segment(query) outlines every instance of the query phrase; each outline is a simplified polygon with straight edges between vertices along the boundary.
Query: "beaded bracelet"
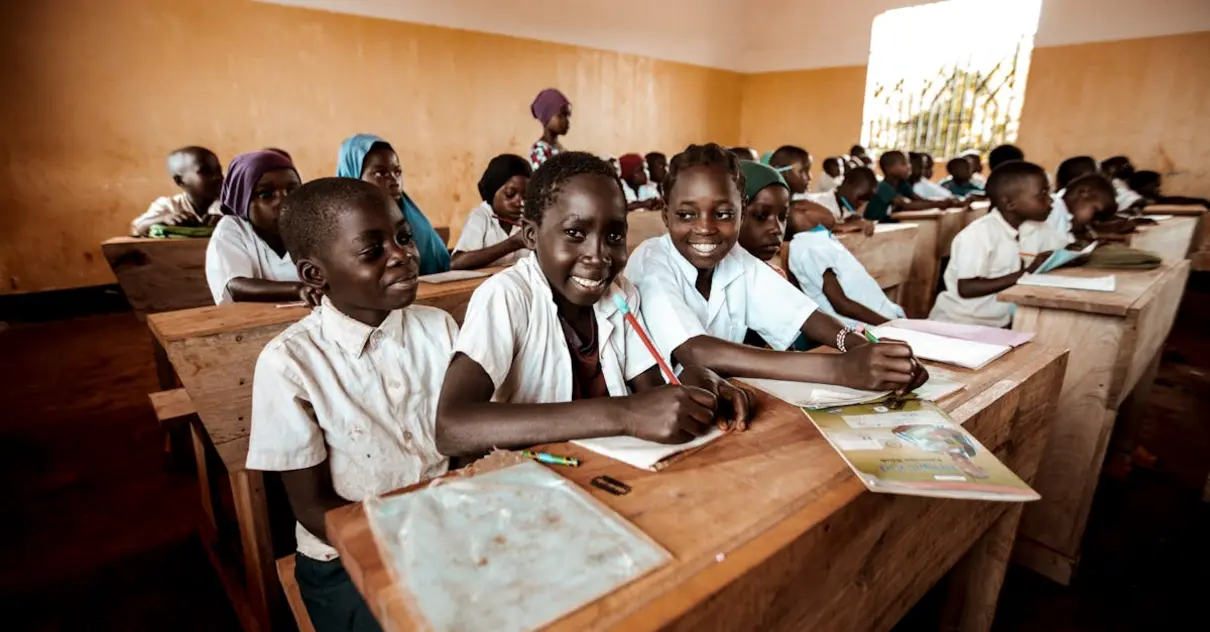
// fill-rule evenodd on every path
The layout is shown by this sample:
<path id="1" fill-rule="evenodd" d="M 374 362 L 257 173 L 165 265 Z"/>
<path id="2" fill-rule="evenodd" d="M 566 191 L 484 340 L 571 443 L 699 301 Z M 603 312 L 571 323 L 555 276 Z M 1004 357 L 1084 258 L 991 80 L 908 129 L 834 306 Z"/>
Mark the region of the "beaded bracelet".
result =
<path id="1" fill-rule="evenodd" d="M 852 326 L 847 326 L 838 332 L 836 339 L 836 347 L 841 353 L 846 353 L 847 351 L 844 341 L 848 334 L 852 333 L 856 333 L 857 329 Z"/>

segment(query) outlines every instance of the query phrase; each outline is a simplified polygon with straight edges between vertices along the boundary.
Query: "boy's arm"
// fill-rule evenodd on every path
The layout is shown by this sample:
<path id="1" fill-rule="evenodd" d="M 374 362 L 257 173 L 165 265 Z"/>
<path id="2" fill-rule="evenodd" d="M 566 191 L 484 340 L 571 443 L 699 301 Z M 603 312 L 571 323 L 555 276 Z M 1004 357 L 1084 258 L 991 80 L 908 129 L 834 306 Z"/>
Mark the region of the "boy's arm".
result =
<path id="1" fill-rule="evenodd" d="M 302 300 L 311 304 L 316 304 L 318 296 L 302 283 L 275 281 L 245 277 L 235 277 L 228 281 L 226 288 L 235 302 L 292 302 Z"/>
<path id="2" fill-rule="evenodd" d="M 524 244 L 519 226 L 512 231 L 507 239 L 480 249 L 454 252 L 451 258 L 451 270 L 462 270 L 477 269 L 487 267 L 499 259 L 523 248 Z"/>
<path id="3" fill-rule="evenodd" d="M 1051 256 L 1052 250 L 1037 255 L 1028 267 L 1003 276 L 990 278 L 979 277 L 959 279 L 957 291 L 961 298 L 977 298 L 994 294 L 1014 286 L 1023 274 L 1035 272 Z"/>
<path id="4" fill-rule="evenodd" d="M 843 316 L 866 323 L 874 325 L 884 324 L 888 319 L 860 303 L 851 299 L 846 295 L 833 270 L 829 269 L 823 273 L 823 293 L 836 311 Z"/>
<path id="5" fill-rule="evenodd" d="M 329 462 L 325 459 L 322 463 L 305 469 L 280 472 L 280 474 L 291 508 L 296 519 L 307 531 L 327 543 L 325 514 L 329 511 L 350 503 L 335 492 Z"/>

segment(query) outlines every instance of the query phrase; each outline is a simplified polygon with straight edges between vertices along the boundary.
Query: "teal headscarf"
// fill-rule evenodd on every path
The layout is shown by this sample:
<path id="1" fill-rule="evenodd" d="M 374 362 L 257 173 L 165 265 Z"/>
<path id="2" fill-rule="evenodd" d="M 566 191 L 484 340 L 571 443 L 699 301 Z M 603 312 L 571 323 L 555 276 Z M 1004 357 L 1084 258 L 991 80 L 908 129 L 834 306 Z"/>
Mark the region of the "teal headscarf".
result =
<path id="1" fill-rule="evenodd" d="M 399 203 L 405 218 L 411 226 L 413 237 L 420 254 L 420 274 L 424 275 L 448 271 L 451 265 L 450 256 L 445 244 L 427 219 L 405 191 Z M 368 134 L 357 134 L 345 140 L 341 145 L 338 157 L 337 177 L 360 179 L 365 158 L 375 144 L 380 143 L 390 146 L 388 142 L 377 136 Z"/>

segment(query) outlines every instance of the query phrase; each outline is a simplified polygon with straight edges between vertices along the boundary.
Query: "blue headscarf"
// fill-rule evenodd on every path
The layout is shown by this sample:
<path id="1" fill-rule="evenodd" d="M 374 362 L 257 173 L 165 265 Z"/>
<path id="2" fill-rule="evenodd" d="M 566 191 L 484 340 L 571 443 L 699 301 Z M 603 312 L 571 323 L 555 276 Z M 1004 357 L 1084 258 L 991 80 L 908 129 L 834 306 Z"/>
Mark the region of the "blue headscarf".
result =
<path id="1" fill-rule="evenodd" d="M 450 256 L 445 244 L 424 215 L 405 192 L 399 203 L 404 216 L 411 226 L 414 242 L 417 246 L 420 254 L 420 275 L 449 271 L 450 267 Z M 390 146 L 386 141 L 377 136 L 369 134 L 357 134 L 345 140 L 341 145 L 338 157 L 337 176 L 357 179 L 361 178 L 365 158 L 375 144 L 380 143 Z"/>

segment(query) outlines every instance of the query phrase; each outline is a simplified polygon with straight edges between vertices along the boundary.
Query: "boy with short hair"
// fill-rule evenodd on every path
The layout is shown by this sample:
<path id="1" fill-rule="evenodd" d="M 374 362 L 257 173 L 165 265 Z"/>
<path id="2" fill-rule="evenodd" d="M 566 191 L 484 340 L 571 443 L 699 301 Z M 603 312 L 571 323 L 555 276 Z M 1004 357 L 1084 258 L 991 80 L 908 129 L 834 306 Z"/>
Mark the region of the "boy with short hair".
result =
<path id="1" fill-rule="evenodd" d="M 987 189 L 993 208 L 988 214 L 972 222 L 955 237 L 951 247 L 951 258 L 944 274 L 945 290 L 938 296 L 929 318 L 935 320 L 1000 327 L 1011 324 L 1012 304 L 997 302 L 995 294 L 1014 285 L 1023 274 L 1036 270 L 1054 249 L 1063 247 L 1067 241 L 1044 223 L 1051 211 L 1052 201 L 1045 171 L 1035 164 L 1017 161 L 1003 164 L 991 172 Z M 1022 268 L 1021 252 L 1036 253 L 1028 268 Z"/>
<path id="2" fill-rule="evenodd" d="M 822 168 L 823 172 L 819 178 L 816 185 L 816 192 L 823 193 L 829 192 L 835 189 L 843 182 L 844 176 L 843 164 L 841 158 L 834 156 L 826 158 L 822 164 Z"/>
<path id="3" fill-rule="evenodd" d="M 990 168 L 993 172 L 1001 165 L 1010 161 L 1024 161 L 1025 155 L 1021 149 L 1011 144 L 1004 144 L 994 148 L 989 152 L 988 161 Z"/>
<path id="4" fill-rule="evenodd" d="M 873 224 L 862 218 L 860 211 L 872 198 L 879 183 L 873 171 L 864 167 L 857 167 L 848 171 L 842 183 L 833 191 L 808 194 L 807 200 L 824 208 L 830 213 L 830 217 L 816 217 L 810 213 L 806 214 L 812 218 L 812 224 L 820 224 L 834 232 L 856 232 L 861 231 L 871 235 L 873 231 Z"/>
<path id="5" fill-rule="evenodd" d="M 1101 162 L 1100 167 L 1101 174 L 1110 180 L 1117 194 L 1116 199 L 1119 211 L 1125 211 L 1133 208 L 1145 206 L 1146 202 L 1141 195 L 1130 188 L 1126 181 L 1135 173 L 1134 167 L 1126 156 L 1114 156 Z"/>
<path id="6" fill-rule="evenodd" d="M 1165 196 L 1161 190 L 1162 184 L 1162 176 L 1159 172 L 1144 170 L 1136 172 L 1128 178 L 1128 186 L 1142 197 L 1147 204 L 1200 205 L 1210 209 L 1210 201 L 1205 198 L 1200 198 L 1184 196 Z"/>
<path id="7" fill-rule="evenodd" d="M 850 168 L 863 167 L 872 168 L 873 162 L 866 149 L 862 145 L 856 144 L 850 147 L 848 158 L 846 160 L 846 168 Z"/>
<path id="8" fill-rule="evenodd" d="M 923 199 L 930 200 L 949 200 L 956 197 L 947 189 L 932 181 L 934 173 L 934 161 L 931 155 L 921 152 L 909 152 L 910 174 L 908 180 L 912 186 L 913 192 Z"/>
<path id="9" fill-rule="evenodd" d="M 440 309 L 413 305 L 419 281 L 419 253 L 399 205 L 381 187 L 351 178 L 322 178 L 302 186 L 287 199 L 280 222 L 281 233 L 303 283 L 323 293 L 322 305 L 273 339 L 260 354 L 255 371 L 247 468 L 279 472 L 295 517 L 298 546 L 295 575 L 311 620 L 317 630 L 379 630 L 378 626 L 327 539 L 324 516 L 330 509 L 445 474 L 449 463 L 435 445 L 436 402 L 459 328 L 451 317 Z"/>
<path id="10" fill-rule="evenodd" d="M 811 180 L 810 170 L 812 165 L 812 159 L 808 151 L 800 147 L 788 145 L 783 145 L 770 154 L 767 164 L 781 174 L 790 188 L 792 201 L 805 199 Z"/>
<path id="11" fill-rule="evenodd" d="M 191 226 L 214 225 L 222 215 L 221 204 L 219 200 L 223 178 L 221 165 L 215 153 L 203 147 L 187 146 L 174 151 L 167 157 L 167 167 L 174 183 L 183 190 L 176 195 L 157 198 L 145 213 L 136 218 L 131 225 L 131 235 L 137 237 L 146 237 L 154 225 L 187 227 Z"/>
<path id="12" fill-rule="evenodd" d="M 865 219 L 873 221 L 884 221 L 890 219 L 892 211 L 905 210 L 942 209 L 963 205 L 953 198 L 945 200 L 925 200 L 915 193 L 908 181 L 911 171 L 907 156 L 902 151 L 892 150 L 882 154 L 879 158 L 879 165 L 885 177 L 877 188 L 873 197 L 867 205 L 864 214 Z"/>
<path id="13" fill-rule="evenodd" d="M 970 180 L 982 190 L 986 187 L 986 180 L 983 175 L 984 167 L 981 154 L 978 149 L 968 149 L 959 154 L 959 158 L 965 159 L 968 163 L 971 175 Z"/>
<path id="14" fill-rule="evenodd" d="M 971 197 L 982 197 L 984 193 L 984 187 L 974 181 L 972 170 L 971 161 L 965 158 L 959 157 L 947 162 L 946 168 L 949 175 L 940 185 L 960 199 Z"/>

